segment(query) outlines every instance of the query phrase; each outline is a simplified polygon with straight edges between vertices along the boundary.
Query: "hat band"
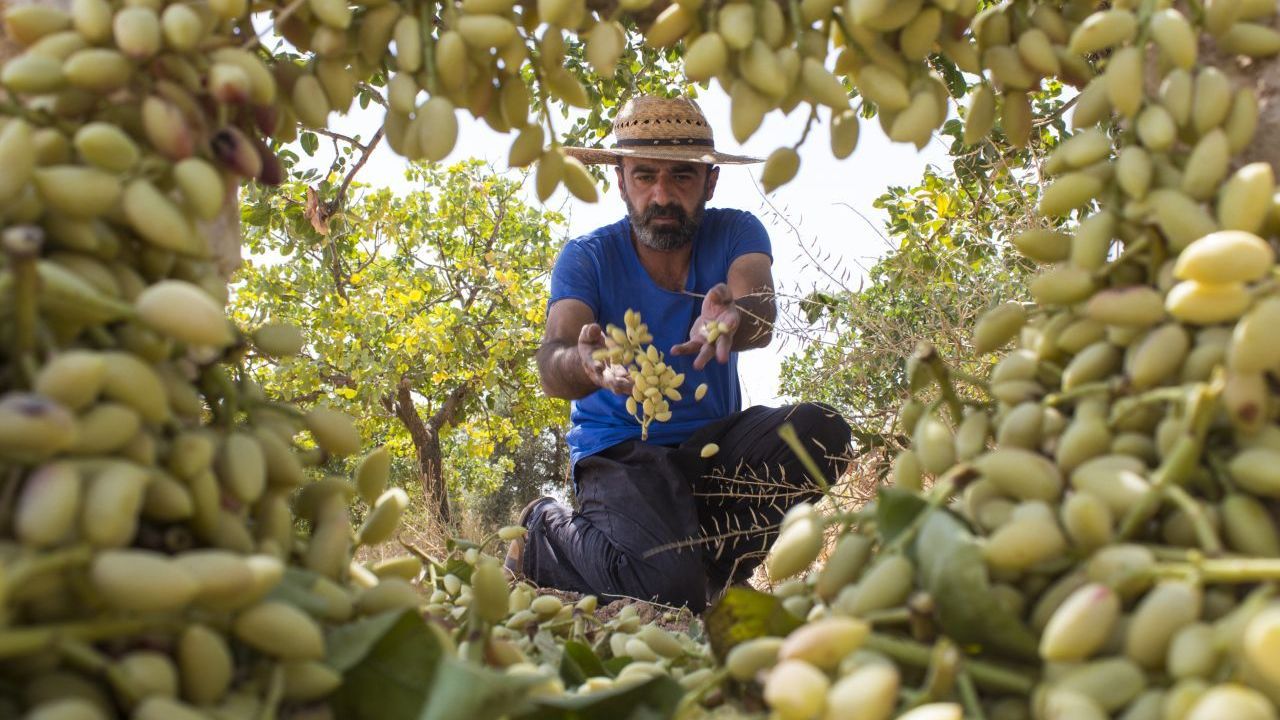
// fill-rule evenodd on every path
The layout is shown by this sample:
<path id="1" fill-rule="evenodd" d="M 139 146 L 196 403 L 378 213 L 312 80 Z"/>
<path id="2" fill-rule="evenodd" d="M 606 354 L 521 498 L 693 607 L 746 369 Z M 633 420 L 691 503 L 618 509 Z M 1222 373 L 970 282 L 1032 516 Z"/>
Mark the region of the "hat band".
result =
<path id="1" fill-rule="evenodd" d="M 713 147 L 712 139 L 705 138 L 664 138 L 644 139 L 637 138 L 633 139 L 620 139 L 616 142 L 615 147 L 644 147 L 667 146 L 698 146 Z"/>

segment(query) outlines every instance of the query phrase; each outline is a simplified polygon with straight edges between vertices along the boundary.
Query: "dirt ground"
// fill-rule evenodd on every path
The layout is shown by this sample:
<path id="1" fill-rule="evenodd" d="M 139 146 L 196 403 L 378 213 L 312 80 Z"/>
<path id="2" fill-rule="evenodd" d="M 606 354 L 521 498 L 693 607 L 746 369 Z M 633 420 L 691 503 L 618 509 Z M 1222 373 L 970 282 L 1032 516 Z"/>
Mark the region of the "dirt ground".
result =
<path id="1" fill-rule="evenodd" d="M 642 624 L 656 622 L 660 627 L 673 632 L 688 633 L 693 625 L 700 622 L 697 616 L 686 608 L 675 608 L 631 598 L 622 598 L 606 604 L 599 605 L 594 613 L 595 617 L 603 623 L 613 619 L 627 606 L 633 606 Z M 558 598 L 566 604 L 576 603 L 584 595 L 577 593 L 547 588 L 538 590 L 538 595 L 550 595 Z"/>

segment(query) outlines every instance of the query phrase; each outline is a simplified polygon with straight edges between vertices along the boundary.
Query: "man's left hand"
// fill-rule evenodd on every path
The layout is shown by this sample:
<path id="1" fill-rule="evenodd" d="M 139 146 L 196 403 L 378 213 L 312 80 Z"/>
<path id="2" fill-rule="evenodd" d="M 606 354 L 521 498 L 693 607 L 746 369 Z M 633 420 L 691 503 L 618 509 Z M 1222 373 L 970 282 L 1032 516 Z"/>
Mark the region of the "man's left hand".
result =
<path id="1" fill-rule="evenodd" d="M 731 291 L 726 284 L 720 283 L 711 288 L 704 297 L 701 313 L 691 328 L 688 341 L 671 347 L 671 355 L 697 354 L 692 366 L 698 370 L 702 370 L 714 355 L 720 363 L 727 363 L 732 349 L 734 337 L 741 323 L 740 311 L 735 304 Z M 708 324 L 712 321 L 719 323 L 720 331 L 713 343 L 708 340 Z"/>

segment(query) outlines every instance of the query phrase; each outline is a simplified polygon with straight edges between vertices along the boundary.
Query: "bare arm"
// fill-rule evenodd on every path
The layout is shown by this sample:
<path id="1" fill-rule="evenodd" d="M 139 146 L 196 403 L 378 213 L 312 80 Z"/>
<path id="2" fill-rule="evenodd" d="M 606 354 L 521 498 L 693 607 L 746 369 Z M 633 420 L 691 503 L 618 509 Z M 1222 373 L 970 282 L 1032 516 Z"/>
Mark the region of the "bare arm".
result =
<path id="1" fill-rule="evenodd" d="M 730 267 L 727 282 L 711 287 L 704 299 L 701 313 L 690 330 L 690 340 L 672 347 L 672 355 L 696 354 L 693 367 L 700 370 L 714 357 L 721 363 L 728 363 L 730 352 L 768 346 L 771 340 L 776 311 L 770 257 L 761 253 L 751 253 L 737 258 Z M 708 343 L 707 323 L 714 320 L 720 324 L 721 329 L 714 343 Z"/>
<path id="2" fill-rule="evenodd" d="M 620 394 L 630 394 L 632 383 L 625 369 L 616 365 L 608 365 L 591 357 L 592 351 L 605 348 L 603 330 L 594 321 L 594 314 L 585 303 L 572 299 L 564 299 L 553 304 L 549 310 L 543 341 L 536 355 L 541 384 L 547 396 L 572 400 L 582 398 L 603 387 Z"/>
<path id="3" fill-rule="evenodd" d="M 729 268 L 727 282 L 734 303 L 740 311 L 740 326 L 733 335 L 732 350 L 737 351 L 766 347 L 770 344 L 777 312 L 770 257 L 762 253 L 751 253 L 738 257 Z"/>

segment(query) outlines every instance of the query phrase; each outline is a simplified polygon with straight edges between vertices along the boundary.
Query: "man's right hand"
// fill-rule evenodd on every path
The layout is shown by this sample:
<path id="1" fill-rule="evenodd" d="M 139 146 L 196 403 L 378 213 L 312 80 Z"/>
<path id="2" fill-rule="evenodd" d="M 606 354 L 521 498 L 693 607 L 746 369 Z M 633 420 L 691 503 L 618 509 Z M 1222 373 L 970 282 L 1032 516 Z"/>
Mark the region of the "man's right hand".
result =
<path id="1" fill-rule="evenodd" d="M 598 323 L 589 323 L 582 327 L 578 339 L 577 350 L 588 378 L 599 387 L 607 389 L 619 395 L 630 395 L 633 388 L 633 382 L 626 367 L 593 358 L 593 353 L 599 350 L 606 350 L 604 331 Z"/>

